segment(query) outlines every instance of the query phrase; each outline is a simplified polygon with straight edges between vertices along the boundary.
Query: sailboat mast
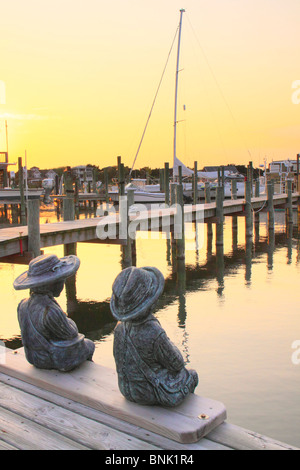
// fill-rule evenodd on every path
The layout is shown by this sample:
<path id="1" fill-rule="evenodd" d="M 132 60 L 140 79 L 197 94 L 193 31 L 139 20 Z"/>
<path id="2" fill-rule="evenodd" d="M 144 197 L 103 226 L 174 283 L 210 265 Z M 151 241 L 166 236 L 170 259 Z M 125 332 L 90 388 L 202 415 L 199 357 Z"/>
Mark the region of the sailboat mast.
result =
<path id="1" fill-rule="evenodd" d="M 179 68 L 180 52 L 181 38 L 182 24 L 182 20 L 183 14 L 186 10 L 182 9 L 180 11 L 179 31 L 178 38 L 177 63 L 176 68 L 175 92 L 175 97 L 174 118 L 174 132 L 173 153 L 173 181 L 175 181 L 174 168 L 175 168 L 176 158 L 176 154 L 177 132 L 177 111 L 178 89 L 178 84 Z"/>

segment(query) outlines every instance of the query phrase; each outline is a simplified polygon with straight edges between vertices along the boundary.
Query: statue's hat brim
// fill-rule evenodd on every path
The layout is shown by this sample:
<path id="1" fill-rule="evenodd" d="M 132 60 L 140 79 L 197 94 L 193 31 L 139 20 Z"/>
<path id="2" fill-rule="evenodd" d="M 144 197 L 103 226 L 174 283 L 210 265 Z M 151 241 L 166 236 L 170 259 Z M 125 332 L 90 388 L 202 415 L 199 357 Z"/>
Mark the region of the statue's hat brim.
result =
<path id="1" fill-rule="evenodd" d="M 74 275 L 80 267 L 80 259 L 72 255 L 60 259 L 55 255 L 43 255 L 36 258 L 29 263 L 29 270 L 19 276 L 14 282 L 14 290 L 20 290 L 31 289 L 35 287 L 40 287 L 46 285 L 50 285 L 68 278 Z"/>
<path id="2" fill-rule="evenodd" d="M 113 291 L 110 302 L 110 307 L 113 317 L 119 321 L 126 321 L 140 318 L 144 316 L 151 307 L 158 299 L 162 293 L 164 288 L 164 278 L 162 273 L 157 268 L 151 267 L 137 268 L 131 267 L 122 271 L 116 279 L 113 285 Z"/>

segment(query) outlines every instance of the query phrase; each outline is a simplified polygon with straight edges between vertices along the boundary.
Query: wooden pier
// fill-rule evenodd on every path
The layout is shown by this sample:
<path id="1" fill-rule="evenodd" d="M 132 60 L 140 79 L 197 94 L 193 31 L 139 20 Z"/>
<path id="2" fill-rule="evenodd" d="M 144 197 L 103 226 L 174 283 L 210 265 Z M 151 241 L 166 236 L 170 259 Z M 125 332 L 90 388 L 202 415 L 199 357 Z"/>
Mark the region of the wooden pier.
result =
<path id="1" fill-rule="evenodd" d="M 186 415 L 191 414 L 191 402 L 184 404 L 183 408 L 170 410 L 158 407 L 144 407 L 129 403 L 117 391 L 116 372 L 94 363 L 86 363 L 72 373 L 61 373 L 53 371 L 40 371 L 28 364 L 22 350 L 7 352 L 6 360 L 0 366 L 0 450 L 120 450 L 135 451 L 142 450 L 156 452 L 161 450 L 192 453 L 201 450 L 299 450 L 292 446 L 272 439 L 223 421 L 203 437 L 190 443 L 179 441 L 178 435 L 185 425 Z M 95 407 L 95 401 L 100 392 L 106 395 L 106 408 Z M 123 411 L 118 415 L 113 415 L 110 411 L 119 400 Z M 152 417 L 146 426 L 142 419 L 147 414 Z M 85 402 L 78 399 L 80 392 L 85 393 Z M 162 422 L 167 430 L 162 434 L 160 427 Z M 193 409 L 192 413 L 198 415 L 202 410 Z M 133 413 L 129 421 L 125 414 L 129 412 Z M 191 397 L 193 404 L 197 402 L 197 397 Z M 173 427 L 176 423 L 176 433 Z"/>
<path id="2" fill-rule="evenodd" d="M 6 258 L 30 252 L 36 257 L 42 248 L 60 245 L 67 245 L 82 242 L 128 245 L 127 238 L 119 236 L 120 226 L 120 218 L 118 213 L 115 217 L 107 217 L 104 222 L 108 225 L 116 225 L 117 237 L 100 240 L 97 235 L 97 228 L 103 217 L 98 217 L 79 220 L 70 220 L 48 224 L 39 224 L 39 208 L 36 200 L 28 201 L 29 216 L 27 225 L 0 229 L 0 258 Z M 185 219 L 190 221 L 201 220 L 207 224 L 216 223 L 218 228 L 216 244 L 222 245 L 223 221 L 225 216 L 241 216 L 245 217 L 247 229 L 246 235 L 252 236 L 253 222 L 252 212 L 268 211 L 270 224 L 274 224 L 274 217 L 273 212 L 274 208 L 285 208 L 291 210 L 292 204 L 298 204 L 300 195 L 299 193 L 272 195 L 271 200 L 269 195 L 256 197 L 249 199 L 225 200 L 221 198 L 209 203 L 183 206 Z M 144 211 L 138 215 L 137 231 L 145 229 L 162 229 L 170 219 L 171 231 L 174 226 L 176 209 L 172 208 L 158 209 L 150 211 Z M 133 222 L 137 219 L 137 215 L 133 212 L 129 212 L 128 222 Z"/>

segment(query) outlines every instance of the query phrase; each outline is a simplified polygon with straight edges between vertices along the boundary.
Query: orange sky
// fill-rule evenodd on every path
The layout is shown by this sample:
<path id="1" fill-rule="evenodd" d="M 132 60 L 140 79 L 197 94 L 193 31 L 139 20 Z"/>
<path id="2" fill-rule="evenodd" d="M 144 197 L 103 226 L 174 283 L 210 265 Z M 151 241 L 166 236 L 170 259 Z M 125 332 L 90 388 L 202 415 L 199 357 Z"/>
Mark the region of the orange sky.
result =
<path id="1" fill-rule="evenodd" d="M 11 0 L 1 7 L 0 33 L 0 150 L 5 150 L 5 120 L 8 121 L 10 161 L 15 161 L 27 151 L 29 167 L 36 165 L 41 168 L 92 163 L 102 167 L 116 164 L 116 156 L 121 155 L 125 164 L 131 167 L 179 20 L 179 8 L 187 9 L 183 21 L 181 64 L 179 96 L 178 158 L 191 167 L 196 159 L 199 166 L 230 163 L 247 164 L 251 159 L 256 166 L 265 159 L 294 158 L 300 150 L 300 105 L 292 102 L 293 83 L 300 79 L 299 64 L 299 30 L 300 0 L 184 0 L 114 0 L 110 2 L 99 0 Z M 176 51 L 174 48 L 137 162 L 136 166 L 162 167 L 165 161 L 172 163 L 174 96 Z M 3 100 L 3 84 L 6 92 Z"/>

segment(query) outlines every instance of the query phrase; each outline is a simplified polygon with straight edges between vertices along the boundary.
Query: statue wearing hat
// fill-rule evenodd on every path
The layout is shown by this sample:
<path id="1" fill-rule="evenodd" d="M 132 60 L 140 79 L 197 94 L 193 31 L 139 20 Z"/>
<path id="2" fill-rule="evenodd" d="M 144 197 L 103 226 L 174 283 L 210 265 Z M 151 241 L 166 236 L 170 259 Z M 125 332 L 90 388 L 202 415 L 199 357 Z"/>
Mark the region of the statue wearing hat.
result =
<path id="1" fill-rule="evenodd" d="M 14 283 L 14 289 L 19 290 L 30 289 L 30 298 L 21 302 L 18 308 L 18 318 L 21 330 L 23 344 L 28 362 L 40 369 L 53 369 L 66 372 L 75 368 L 87 360 L 91 361 L 95 348 L 94 343 L 79 333 L 76 325 L 62 310 L 54 298 L 60 295 L 64 287 L 65 280 L 76 273 L 80 265 L 79 259 L 75 256 L 70 256 L 60 259 L 55 255 L 43 255 L 31 261 L 29 265 L 29 270 L 17 278 Z"/>
<path id="2" fill-rule="evenodd" d="M 170 407 L 179 405 L 188 394 L 193 393 L 198 383 L 198 376 L 196 371 L 186 369 L 183 358 L 177 347 L 171 342 L 157 319 L 153 316 L 152 312 L 155 304 L 164 289 L 164 278 L 161 272 L 155 268 L 146 267 L 142 268 L 131 267 L 122 271 L 115 280 L 110 305 L 112 314 L 119 322 L 114 333 L 114 345 L 113 349 L 117 372 L 120 391 L 128 400 L 143 405 L 158 405 Z"/>

